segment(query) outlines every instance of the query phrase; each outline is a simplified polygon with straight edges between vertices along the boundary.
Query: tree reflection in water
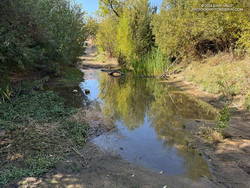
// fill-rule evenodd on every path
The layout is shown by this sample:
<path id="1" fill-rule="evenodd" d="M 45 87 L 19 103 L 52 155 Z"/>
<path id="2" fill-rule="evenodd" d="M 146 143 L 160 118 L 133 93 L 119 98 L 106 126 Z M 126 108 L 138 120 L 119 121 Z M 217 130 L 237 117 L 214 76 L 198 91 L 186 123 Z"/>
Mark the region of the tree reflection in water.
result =
<path id="1" fill-rule="evenodd" d="M 148 116 L 153 127 L 158 136 L 158 139 L 162 140 L 164 143 L 177 149 L 179 155 L 183 157 L 186 162 L 187 176 L 194 179 L 199 177 L 200 174 L 208 175 L 208 168 L 205 162 L 199 154 L 187 146 L 187 141 L 189 134 L 183 127 L 183 125 L 187 119 L 201 119 L 212 120 L 216 117 L 217 111 L 208 104 L 196 99 L 162 83 L 159 83 L 157 79 L 145 79 L 136 77 L 132 75 L 118 79 L 110 77 L 105 74 L 101 74 L 100 81 L 100 97 L 103 102 L 103 109 L 104 114 L 112 118 L 114 122 L 118 121 L 123 123 L 129 130 L 133 130 L 143 125 L 146 116 Z"/>

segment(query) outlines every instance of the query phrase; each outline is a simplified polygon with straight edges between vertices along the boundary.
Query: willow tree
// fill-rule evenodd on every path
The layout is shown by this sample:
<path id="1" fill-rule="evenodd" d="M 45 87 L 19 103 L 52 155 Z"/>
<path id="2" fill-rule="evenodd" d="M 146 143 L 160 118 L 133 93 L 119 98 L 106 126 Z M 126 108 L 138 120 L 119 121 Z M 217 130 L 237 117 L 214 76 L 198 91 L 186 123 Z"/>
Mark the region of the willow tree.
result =
<path id="1" fill-rule="evenodd" d="M 100 0 L 100 10 L 101 14 L 104 23 L 106 19 L 110 19 L 111 16 L 116 17 L 113 21 L 113 25 L 116 25 L 116 34 L 116 38 L 114 47 L 116 52 L 116 56 L 121 56 L 125 58 L 127 62 L 145 55 L 150 51 L 154 43 L 151 25 L 152 16 L 154 12 L 154 9 L 150 7 L 148 0 L 140 0 L 112 1 L 106 0 L 108 1 Z M 100 28 L 99 33 L 103 33 L 104 28 Z M 104 40 L 104 38 L 102 39 L 99 38 L 99 40 Z M 106 30 L 108 31 L 108 27 Z"/>

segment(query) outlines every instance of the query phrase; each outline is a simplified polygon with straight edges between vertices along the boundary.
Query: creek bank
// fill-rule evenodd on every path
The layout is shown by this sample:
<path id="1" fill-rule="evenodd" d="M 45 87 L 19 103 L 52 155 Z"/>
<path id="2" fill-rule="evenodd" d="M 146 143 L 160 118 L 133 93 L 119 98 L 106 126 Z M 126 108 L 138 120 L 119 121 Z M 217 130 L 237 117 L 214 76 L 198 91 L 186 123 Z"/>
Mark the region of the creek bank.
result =
<path id="1" fill-rule="evenodd" d="M 241 108 L 235 108 L 233 105 L 233 110 L 231 113 L 231 118 L 228 127 L 224 129 L 222 133 L 222 137 L 220 136 L 215 139 L 209 140 L 207 139 L 207 135 L 203 135 L 202 130 L 193 129 L 194 140 L 192 142 L 193 147 L 197 148 L 203 155 L 208 161 L 210 167 L 212 171 L 213 181 L 220 183 L 224 186 L 233 188 L 235 187 L 246 188 L 250 187 L 250 141 L 250 112 L 245 111 Z M 195 96 L 200 99 L 209 103 L 217 108 L 222 108 L 226 103 L 226 101 L 221 99 L 220 95 L 217 95 L 202 91 L 198 86 L 186 81 L 181 74 L 177 74 L 172 76 L 168 81 L 161 81 L 170 84 L 171 84 L 189 94 Z M 211 128 L 216 127 L 216 124 L 207 125 L 205 122 L 199 122 L 198 126 Z M 209 134 L 213 134 L 213 132 L 208 132 Z M 188 125 L 185 127 L 189 127 Z"/>
<path id="2" fill-rule="evenodd" d="M 64 161 L 70 153 L 79 153 L 78 151 L 86 142 L 88 138 L 96 133 L 96 127 L 92 127 L 88 125 L 78 105 L 82 108 L 83 97 L 80 93 L 72 94 L 73 89 L 79 89 L 79 82 L 83 80 L 83 74 L 77 69 L 73 67 L 65 67 L 61 76 L 56 78 L 42 77 L 38 73 L 21 75 L 12 79 L 13 92 L 14 96 L 8 101 L 1 103 L 0 110 L 0 157 L 1 161 L 0 174 L 0 186 L 7 187 L 16 187 L 18 181 L 24 177 L 33 177 L 31 178 L 39 177 L 56 168 L 57 163 Z M 69 91 L 72 100 L 66 100 Z M 64 93 L 59 91 L 64 89 Z"/>
<path id="3" fill-rule="evenodd" d="M 206 176 L 192 180 L 183 175 L 178 176 L 174 176 L 166 172 L 159 171 L 157 172 L 135 165 L 126 161 L 119 156 L 115 154 L 101 150 L 95 145 L 88 142 L 83 148 L 82 150 L 78 150 L 78 154 L 74 153 L 69 156 L 66 161 L 59 163 L 53 171 L 40 178 L 26 178 L 19 182 L 20 187 L 30 186 L 51 187 L 62 187 L 66 186 L 77 187 L 91 187 L 96 188 L 101 187 L 114 188 L 119 187 L 123 188 L 132 187 L 143 187 L 156 188 L 165 186 L 170 187 L 186 188 L 201 187 L 210 188 L 219 186 L 215 183 L 210 181 Z M 83 117 L 81 112 L 77 117 L 82 118 L 92 126 L 96 127 L 97 132 L 105 124 L 102 113 L 97 109 L 99 109 L 94 100 L 85 113 L 87 114 Z M 85 79 L 86 79 L 93 83 L 93 72 L 89 69 L 85 75 Z M 111 87 L 115 88 L 119 80 L 110 78 L 108 75 L 104 74 L 107 78 L 112 80 L 116 83 Z M 95 137 L 95 135 L 102 134 L 102 130 L 96 134 L 96 132 L 90 135 L 91 139 Z M 112 121 L 107 118 L 106 123 L 108 125 L 112 125 Z M 108 129 L 114 130 L 112 126 L 104 131 L 108 131 Z M 92 95 L 95 91 L 91 90 Z M 114 99 L 114 97 L 110 96 Z"/>

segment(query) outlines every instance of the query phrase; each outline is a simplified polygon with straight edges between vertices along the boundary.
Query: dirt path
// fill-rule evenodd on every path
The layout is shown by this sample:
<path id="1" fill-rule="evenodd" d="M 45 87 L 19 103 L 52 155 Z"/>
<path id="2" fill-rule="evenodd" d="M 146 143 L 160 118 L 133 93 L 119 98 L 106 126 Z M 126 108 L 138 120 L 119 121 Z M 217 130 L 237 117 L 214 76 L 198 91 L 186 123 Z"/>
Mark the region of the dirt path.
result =
<path id="1" fill-rule="evenodd" d="M 198 141 L 197 146 L 204 154 L 209 160 L 215 182 L 221 183 L 227 187 L 234 188 L 250 188 L 250 113 L 243 110 L 240 108 L 233 113 L 231 119 L 229 123 L 229 127 L 224 130 L 224 135 L 225 139 L 217 143 L 208 144 L 203 140 L 198 137 Z M 179 75 L 175 75 L 173 78 L 166 82 L 180 88 L 180 89 L 209 103 L 216 107 L 220 107 L 223 106 L 223 101 L 220 101 L 218 95 L 215 95 L 204 92 L 198 87 L 191 83 L 186 81 Z"/>
<path id="2" fill-rule="evenodd" d="M 102 61 L 100 57 L 99 59 L 97 55 L 97 51 L 96 47 L 90 44 L 89 47 L 88 46 L 85 52 L 87 54 L 81 57 L 80 58 L 81 62 L 79 64 L 80 68 L 85 69 L 91 68 L 94 69 L 99 69 L 103 68 L 108 69 L 116 68 L 118 67 L 118 63 L 116 59 L 114 58 L 103 58 L 103 60 Z"/>

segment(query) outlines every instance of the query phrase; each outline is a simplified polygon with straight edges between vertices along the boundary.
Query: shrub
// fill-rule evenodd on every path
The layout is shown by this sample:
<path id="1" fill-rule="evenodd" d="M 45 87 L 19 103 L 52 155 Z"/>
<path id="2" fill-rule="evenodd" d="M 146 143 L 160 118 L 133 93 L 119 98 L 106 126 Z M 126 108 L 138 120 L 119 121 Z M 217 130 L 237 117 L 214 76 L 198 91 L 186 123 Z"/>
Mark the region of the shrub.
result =
<path id="1" fill-rule="evenodd" d="M 71 3 L 67 0 L 39 0 L 35 1 L 31 0 L 25 0 L 21 1 L 17 0 L 4 0 L 0 2 L 1 13 L 0 14 L 0 60 L 1 68 L 5 68 L 5 71 L 11 70 L 33 68 L 33 67 L 45 69 L 53 68 L 53 66 L 56 62 L 72 64 L 76 59 L 76 58 L 83 53 L 83 44 L 86 38 L 83 15 L 79 7 Z"/>
<path id="2" fill-rule="evenodd" d="M 199 11 L 195 8 L 202 8 L 202 5 L 207 4 L 212 4 L 223 5 L 228 4 L 233 5 L 233 8 L 246 8 L 248 7 L 243 5 L 247 3 L 247 0 L 236 2 L 233 0 L 208 0 L 194 1 L 190 0 L 184 1 L 179 1 L 165 0 L 159 14 L 155 15 L 153 22 L 153 32 L 155 36 L 157 44 L 166 56 L 183 58 L 184 57 L 192 57 L 196 56 L 200 57 L 209 53 L 217 53 L 220 51 L 229 51 L 235 49 L 238 40 L 239 40 L 242 29 L 245 25 L 244 23 L 249 23 L 249 15 L 246 10 L 237 12 L 233 11 Z M 248 34 L 242 35 L 242 40 L 249 39 Z"/>

